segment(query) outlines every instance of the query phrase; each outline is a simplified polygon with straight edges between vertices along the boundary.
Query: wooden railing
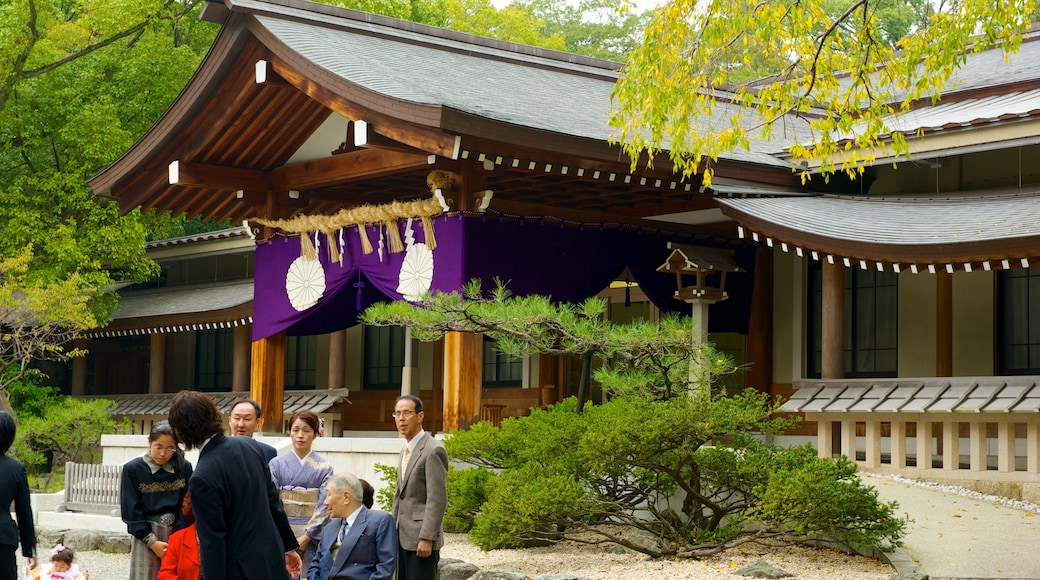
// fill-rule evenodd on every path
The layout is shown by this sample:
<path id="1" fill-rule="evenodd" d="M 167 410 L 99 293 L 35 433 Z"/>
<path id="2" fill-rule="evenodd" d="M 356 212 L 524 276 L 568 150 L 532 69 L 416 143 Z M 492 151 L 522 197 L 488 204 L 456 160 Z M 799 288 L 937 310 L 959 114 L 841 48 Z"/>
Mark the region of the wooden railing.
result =
<path id="1" fill-rule="evenodd" d="M 54 510 L 59 512 L 72 511 L 109 514 L 116 517 L 120 517 L 120 488 L 122 465 L 84 464 L 68 462 L 65 467 L 65 500 Z"/>
<path id="2" fill-rule="evenodd" d="M 804 414 L 806 420 L 816 422 L 816 442 L 820 456 L 845 455 L 867 470 L 895 472 L 928 479 L 954 479 L 1010 483 L 1035 488 L 1029 495 L 1040 494 L 1040 377 L 980 377 L 810 380 L 796 382 L 793 395 L 783 406 L 784 411 Z"/>

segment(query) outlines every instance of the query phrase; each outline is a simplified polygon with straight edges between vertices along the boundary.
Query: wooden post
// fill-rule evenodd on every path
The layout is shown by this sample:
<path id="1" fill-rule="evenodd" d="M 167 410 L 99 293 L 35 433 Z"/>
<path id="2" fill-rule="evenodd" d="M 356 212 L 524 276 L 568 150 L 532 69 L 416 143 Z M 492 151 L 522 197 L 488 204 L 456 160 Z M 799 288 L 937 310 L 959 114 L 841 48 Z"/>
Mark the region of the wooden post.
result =
<path id="1" fill-rule="evenodd" d="M 746 375 L 746 386 L 769 394 L 773 379 L 773 352 L 774 270 L 773 249 L 761 246 L 756 251 L 755 259 L 754 282 L 752 292 L 750 316 L 747 339 L 747 361 L 749 365 Z"/>
<path id="2" fill-rule="evenodd" d="M 1026 462 L 1027 472 L 1031 474 L 1037 474 L 1040 470 L 1040 424 L 1034 421 L 1030 421 L 1027 425 L 1026 450 Z"/>
<path id="3" fill-rule="evenodd" d="M 252 343 L 252 356 L 250 397 L 259 403 L 263 411 L 263 424 L 265 431 L 278 433 L 282 431 L 284 399 L 284 382 L 286 335 L 281 332 L 270 337 L 259 340 Z"/>
<path id="4" fill-rule="evenodd" d="M 242 325 L 234 328 L 233 335 L 233 356 L 232 379 L 232 392 L 245 392 L 249 390 L 250 375 L 251 331 L 251 325 Z"/>
<path id="5" fill-rule="evenodd" d="M 881 464 L 881 423 L 875 420 L 873 421 L 869 420 L 865 422 L 865 448 L 864 465 L 868 468 L 875 468 Z"/>
<path id="6" fill-rule="evenodd" d="M 445 433 L 467 428 L 479 420 L 481 398 L 483 341 L 481 334 L 450 332 L 445 335 L 444 342 L 443 393 L 443 429 Z"/>
<path id="7" fill-rule="evenodd" d="M 906 422 L 901 420 L 897 414 L 890 423 L 890 466 L 899 469 L 906 467 Z"/>
<path id="8" fill-rule="evenodd" d="M 86 394 L 87 362 L 87 355 L 72 358 L 71 396 L 82 396 Z M 82 339 L 76 339 L 72 346 L 77 349 L 86 349 L 86 342 Z"/>
<path id="9" fill-rule="evenodd" d="M 952 275 L 945 271 L 938 271 L 936 275 L 936 373 L 936 377 L 952 377 L 952 353 L 953 347 L 952 328 L 953 310 L 952 287 Z"/>
<path id="10" fill-rule="evenodd" d="M 159 394 L 164 392 L 164 387 L 166 352 L 166 333 L 156 332 L 150 335 L 150 354 L 148 384 L 148 390 L 149 394 Z"/>
<path id="11" fill-rule="evenodd" d="M 342 329 L 329 334 L 328 371 L 328 389 L 339 389 L 344 388 L 345 384 L 346 335 L 346 330 Z"/>
<path id="12" fill-rule="evenodd" d="M 832 457 L 833 435 L 833 428 L 831 419 L 825 419 L 821 416 L 817 421 L 817 445 L 818 457 L 824 458 L 828 458 Z"/>
<path id="13" fill-rule="evenodd" d="M 986 423 L 978 421 L 971 421 L 969 424 L 969 469 L 972 471 L 986 471 L 987 467 L 986 438 Z"/>
<path id="14" fill-rule="evenodd" d="M 919 469 L 932 469 L 932 446 L 931 442 L 932 436 L 932 422 L 929 420 L 918 420 L 916 424 L 916 464 Z"/>
<path id="15" fill-rule="evenodd" d="M 1002 421 L 997 424 L 998 442 L 997 446 L 998 466 L 998 472 L 1012 472 L 1016 471 L 1015 434 L 1015 428 L 1016 424 L 1012 422 Z"/>
<path id="16" fill-rule="evenodd" d="M 845 334 L 844 330 L 845 308 L 845 269 L 841 263 L 830 263 L 825 260 L 822 265 L 822 358 L 821 379 L 839 379 L 844 377 L 844 342 Z"/>
<path id="17" fill-rule="evenodd" d="M 942 452 L 943 470 L 959 470 L 959 422 L 942 421 L 942 434 L 943 448 Z"/>
<path id="18" fill-rule="evenodd" d="M 841 454 L 846 456 L 852 462 L 856 462 L 856 420 L 844 419 L 840 422 L 841 428 Z"/>
<path id="19" fill-rule="evenodd" d="M 92 395 L 108 394 L 108 361 L 107 356 L 95 356 L 94 367 L 93 381 L 92 385 L 93 389 Z"/>
<path id="20" fill-rule="evenodd" d="M 404 344 L 405 348 L 403 365 L 402 370 L 402 376 L 401 395 L 411 394 L 418 395 L 420 389 L 419 380 L 418 347 L 418 341 L 412 338 L 412 334 L 411 327 L 405 327 L 405 331 Z"/>

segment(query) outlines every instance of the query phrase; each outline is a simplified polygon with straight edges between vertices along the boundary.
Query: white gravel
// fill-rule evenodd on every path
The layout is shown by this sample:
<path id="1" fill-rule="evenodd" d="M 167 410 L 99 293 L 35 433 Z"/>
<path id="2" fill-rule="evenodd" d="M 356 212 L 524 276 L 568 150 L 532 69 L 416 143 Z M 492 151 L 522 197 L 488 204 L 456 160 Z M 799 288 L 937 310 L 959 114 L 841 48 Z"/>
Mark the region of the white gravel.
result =
<path id="1" fill-rule="evenodd" d="M 680 578 L 709 580 L 724 577 L 741 578 L 732 574 L 741 568 L 762 560 L 791 573 L 801 580 L 836 579 L 887 580 L 894 572 L 892 567 L 876 560 L 792 544 L 776 544 L 772 546 L 746 545 L 706 561 L 674 560 L 652 560 L 640 554 L 620 553 L 606 546 L 582 546 L 566 543 L 549 547 L 508 550 L 483 551 L 475 546 L 462 534 L 446 534 L 446 542 L 440 557 L 462 560 L 481 568 L 502 568 L 524 573 L 532 578 L 541 575 L 576 575 L 595 580 Z M 77 554 L 77 561 L 81 569 L 91 570 L 91 580 L 121 580 L 129 576 L 129 554 L 107 554 L 97 551 L 85 551 Z"/>

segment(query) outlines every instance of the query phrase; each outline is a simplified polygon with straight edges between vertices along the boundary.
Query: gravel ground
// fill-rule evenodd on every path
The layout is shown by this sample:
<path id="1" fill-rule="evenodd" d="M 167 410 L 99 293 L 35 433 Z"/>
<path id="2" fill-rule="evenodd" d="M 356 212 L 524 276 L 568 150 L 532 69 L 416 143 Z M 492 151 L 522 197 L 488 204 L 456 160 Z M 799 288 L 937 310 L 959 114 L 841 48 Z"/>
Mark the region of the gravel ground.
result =
<path id="1" fill-rule="evenodd" d="M 739 579 L 733 572 L 761 560 L 791 573 L 800 580 L 833 579 L 864 580 L 887 580 L 894 572 L 892 567 L 877 560 L 794 544 L 745 545 L 704 561 L 651 560 L 643 555 L 619 552 L 617 548 L 606 546 L 586 546 L 564 543 L 551 547 L 505 550 L 484 551 L 475 546 L 463 534 L 446 534 L 446 542 L 440 557 L 462 560 L 481 568 L 503 568 L 525 573 L 529 576 L 574 574 L 595 580 L 680 578 L 694 580 L 730 577 Z M 86 551 L 77 554 L 77 561 L 81 569 L 91 570 L 91 580 L 121 580 L 129 576 L 129 554 L 107 554 L 97 551 Z M 913 480 L 891 475 L 868 474 L 874 477 L 885 478 L 1040 514 L 1040 505 L 982 494 L 960 487 Z"/>

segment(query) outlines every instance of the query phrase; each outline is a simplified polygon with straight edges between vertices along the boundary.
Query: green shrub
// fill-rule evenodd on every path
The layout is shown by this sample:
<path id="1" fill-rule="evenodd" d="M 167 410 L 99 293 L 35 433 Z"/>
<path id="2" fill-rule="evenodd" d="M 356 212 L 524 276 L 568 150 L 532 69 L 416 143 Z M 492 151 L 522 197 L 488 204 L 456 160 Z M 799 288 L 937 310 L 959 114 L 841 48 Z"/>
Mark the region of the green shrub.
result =
<path id="1" fill-rule="evenodd" d="M 449 501 L 444 520 L 444 527 L 449 531 L 466 533 L 474 527 L 474 519 L 487 499 L 487 490 L 491 481 L 496 475 L 484 468 L 460 469 L 449 467 L 447 482 L 447 490 Z"/>
<path id="2" fill-rule="evenodd" d="M 497 476 L 468 475 L 449 488 L 449 500 L 463 524 L 472 516 L 471 539 L 483 548 L 512 547 L 591 533 L 653 556 L 702 557 L 722 551 L 751 534 L 762 536 L 794 535 L 804 538 L 823 538 L 857 548 L 898 546 L 905 531 L 905 522 L 894 515 L 894 504 L 879 504 L 876 494 L 852 476 L 856 467 L 846 461 L 817 458 L 811 446 L 786 449 L 767 443 L 758 434 L 777 434 L 791 426 L 789 421 L 773 417 L 777 407 L 763 394 L 750 390 L 731 397 L 701 395 L 654 401 L 643 398 L 617 398 L 576 415 L 573 398 L 526 417 L 503 420 L 500 429 L 481 423 L 466 431 L 455 433 L 445 442 L 450 458 L 500 472 Z M 485 499 L 474 513 L 482 491 Z"/>
<path id="3" fill-rule="evenodd" d="M 86 400 L 62 397 L 45 408 L 41 416 L 29 415 L 21 416 L 15 441 L 12 448 L 12 455 L 25 463 L 29 474 L 38 476 L 37 485 L 44 490 L 55 486 L 58 473 L 63 473 L 65 462 L 96 463 L 101 461 L 100 439 L 103 433 L 129 432 L 128 421 L 118 422 L 109 414 L 115 403 L 104 399 Z"/>
<path id="4" fill-rule="evenodd" d="M 374 466 L 375 471 L 380 475 L 380 481 L 384 484 L 376 491 L 375 503 L 384 511 L 389 512 L 392 510 L 393 498 L 396 492 L 397 468 L 395 467 L 380 463 L 376 463 Z"/>

